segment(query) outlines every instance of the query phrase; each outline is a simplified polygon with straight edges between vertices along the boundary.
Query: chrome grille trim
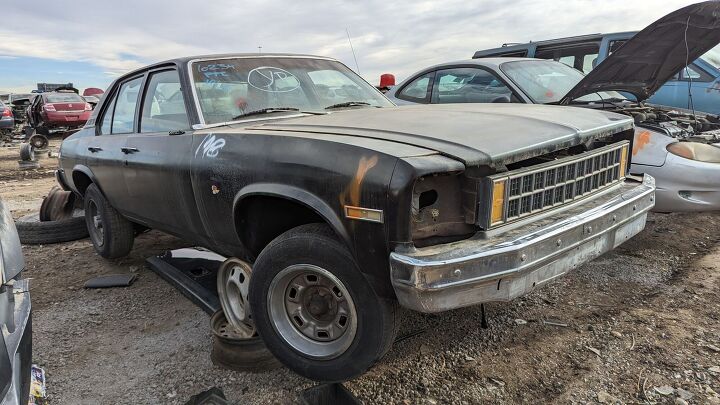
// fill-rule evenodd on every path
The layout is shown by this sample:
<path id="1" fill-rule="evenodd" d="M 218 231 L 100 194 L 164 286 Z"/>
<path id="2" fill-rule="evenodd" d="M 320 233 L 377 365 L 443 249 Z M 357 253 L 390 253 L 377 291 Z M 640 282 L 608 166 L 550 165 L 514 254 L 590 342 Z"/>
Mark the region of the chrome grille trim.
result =
<path id="1" fill-rule="evenodd" d="M 625 178 L 625 173 L 620 172 L 623 149 L 629 148 L 629 142 L 623 141 L 581 154 L 534 166 L 503 173 L 490 177 L 491 184 L 501 181 L 505 181 L 504 207 L 502 220 L 491 224 L 488 218 L 486 229 L 503 225 L 536 214 L 550 210 L 581 199 L 619 183 Z"/>

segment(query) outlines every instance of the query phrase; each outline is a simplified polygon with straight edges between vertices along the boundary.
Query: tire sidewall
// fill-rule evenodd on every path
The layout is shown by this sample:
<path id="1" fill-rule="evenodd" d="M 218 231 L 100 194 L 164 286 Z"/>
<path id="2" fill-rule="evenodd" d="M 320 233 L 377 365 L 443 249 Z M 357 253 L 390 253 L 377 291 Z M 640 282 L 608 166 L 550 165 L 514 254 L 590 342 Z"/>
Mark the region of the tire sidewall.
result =
<path id="1" fill-rule="evenodd" d="M 106 212 L 105 209 L 106 202 L 104 197 L 98 188 L 92 183 L 87 189 L 84 199 L 85 220 L 91 242 L 98 253 L 104 256 L 109 254 L 110 242 L 112 235 L 111 225 Z M 90 209 L 90 204 L 94 204 L 96 206 L 98 214 L 101 218 L 103 227 L 103 236 L 102 245 L 99 247 L 93 235 L 93 230 L 94 226 L 93 222 L 92 213 Z"/>
<path id="2" fill-rule="evenodd" d="M 250 284 L 250 301 L 257 330 L 270 351 L 287 366 L 303 376 L 320 381 L 343 381 L 359 375 L 372 365 L 381 355 L 385 319 L 381 309 L 384 305 L 360 271 L 348 251 L 339 242 L 324 235 L 301 233 L 285 239 L 282 235 L 268 246 L 259 256 L 254 266 Z M 270 319 L 267 301 L 269 289 L 273 279 L 279 272 L 291 265 L 300 263 L 318 266 L 330 272 L 342 282 L 354 301 L 357 318 L 357 330 L 353 341 L 345 352 L 337 357 L 327 360 L 313 359 L 303 355 L 291 347 L 277 332 Z"/>

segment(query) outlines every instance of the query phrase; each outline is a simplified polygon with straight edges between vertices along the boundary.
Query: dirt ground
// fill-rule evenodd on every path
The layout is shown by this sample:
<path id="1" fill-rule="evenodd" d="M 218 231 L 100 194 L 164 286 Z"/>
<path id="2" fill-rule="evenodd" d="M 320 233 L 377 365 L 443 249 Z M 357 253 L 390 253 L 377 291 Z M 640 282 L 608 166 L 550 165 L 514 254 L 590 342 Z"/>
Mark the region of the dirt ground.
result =
<path id="1" fill-rule="evenodd" d="M 511 303 L 487 305 L 489 328 L 480 328 L 480 308 L 469 308 L 428 316 L 405 311 L 398 341 L 382 362 L 363 376 L 345 384 L 365 404 L 508 403 L 720 403 L 720 214 L 651 214 L 647 229 L 617 250 L 595 260 L 549 286 Z M 34 362 L 46 369 L 49 398 L 52 404 L 126 404 L 183 403 L 192 395 L 214 386 L 222 388 L 231 401 L 241 404 L 298 402 L 298 393 L 314 384 L 283 368 L 260 374 L 225 371 L 210 363 L 211 335 L 208 316 L 144 266 L 144 258 L 186 245 L 178 239 L 154 231 L 138 237 L 130 257 L 109 263 L 95 254 L 88 239 L 49 246 L 24 246 L 34 311 Z M 42 197 L 54 183 L 55 158 L 43 157 L 40 170 L 18 171 L 18 148 L 0 148 L 0 194 L 17 217 L 38 208 Z M 135 272 L 140 278 L 130 288 L 85 291 L 81 285 L 96 275 Z"/>

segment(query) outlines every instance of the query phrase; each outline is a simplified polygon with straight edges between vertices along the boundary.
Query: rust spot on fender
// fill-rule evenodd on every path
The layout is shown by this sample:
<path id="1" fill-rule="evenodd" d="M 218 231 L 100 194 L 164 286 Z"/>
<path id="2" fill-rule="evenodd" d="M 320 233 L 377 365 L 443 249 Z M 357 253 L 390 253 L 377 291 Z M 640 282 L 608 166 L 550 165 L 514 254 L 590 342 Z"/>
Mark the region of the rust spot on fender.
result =
<path id="1" fill-rule="evenodd" d="M 341 194 L 340 199 L 341 204 L 346 204 L 355 206 L 359 206 L 360 200 L 361 185 L 368 171 L 374 167 L 378 162 L 378 156 L 373 156 L 369 158 L 362 157 L 359 162 L 356 172 L 352 180 Z"/>
<path id="2" fill-rule="evenodd" d="M 634 156 L 646 146 L 650 143 L 650 139 L 651 135 L 649 131 L 643 131 L 635 135 L 634 143 L 633 144 L 632 155 Z"/>

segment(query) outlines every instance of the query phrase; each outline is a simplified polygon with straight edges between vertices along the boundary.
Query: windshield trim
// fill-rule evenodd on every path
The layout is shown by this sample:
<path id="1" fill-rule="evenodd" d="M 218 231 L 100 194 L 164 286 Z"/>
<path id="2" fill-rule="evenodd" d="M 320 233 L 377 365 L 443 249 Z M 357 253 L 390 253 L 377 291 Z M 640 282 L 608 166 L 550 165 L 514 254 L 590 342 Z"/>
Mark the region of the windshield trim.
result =
<path id="1" fill-rule="evenodd" d="M 336 62 L 346 67 L 343 63 L 333 58 L 320 56 L 298 55 L 259 54 L 255 55 L 243 55 L 219 57 L 207 57 L 192 59 L 187 62 L 187 74 L 190 84 L 191 91 L 199 122 L 199 124 L 193 124 L 192 128 L 196 130 L 200 129 L 211 128 L 237 123 L 251 122 L 256 121 L 272 119 L 301 117 L 309 114 L 305 113 L 292 115 L 284 115 L 280 117 L 251 118 L 251 119 L 227 121 L 220 123 L 207 124 L 204 117 L 197 92 L 196 84 L 192 72 L 193 72 L 192 65 L 199 62 L 210 61 L 236 59 L 280 58 L 308 59 L 321 60 Z M 359 75 L 357 76 L 374 88 L 376 88 Z"/>

